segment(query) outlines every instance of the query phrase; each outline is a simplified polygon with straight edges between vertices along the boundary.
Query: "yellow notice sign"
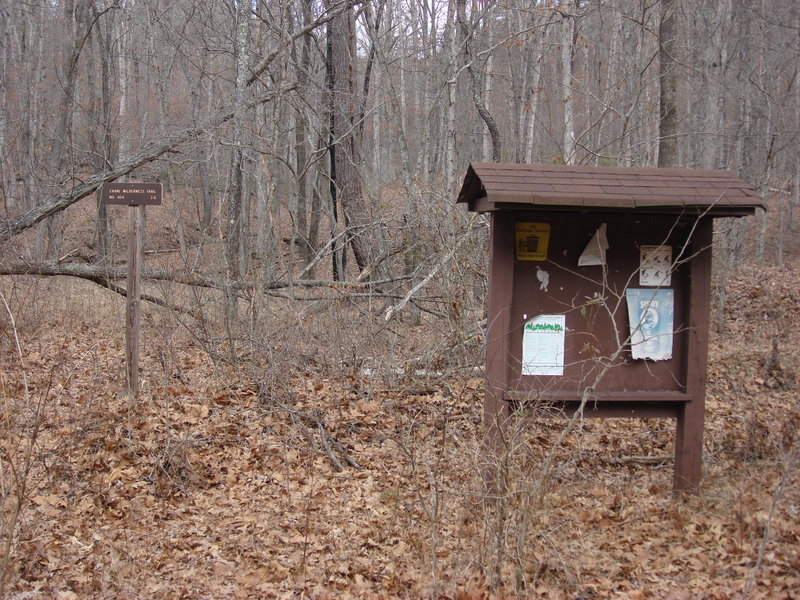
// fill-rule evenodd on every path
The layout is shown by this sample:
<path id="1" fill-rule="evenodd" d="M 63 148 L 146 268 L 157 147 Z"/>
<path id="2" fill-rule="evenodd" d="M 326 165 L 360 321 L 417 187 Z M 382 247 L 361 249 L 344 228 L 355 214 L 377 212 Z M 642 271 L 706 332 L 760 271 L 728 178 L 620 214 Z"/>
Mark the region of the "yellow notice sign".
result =
<path id="1" fill-rule="evenodd" d="M 516 259 L 523 261 L 543 261 L 547 259 L 548 248 L 550 232 L 550 223 L 545 223 L 520 222 L 516 224 L 515 237 Z"/>

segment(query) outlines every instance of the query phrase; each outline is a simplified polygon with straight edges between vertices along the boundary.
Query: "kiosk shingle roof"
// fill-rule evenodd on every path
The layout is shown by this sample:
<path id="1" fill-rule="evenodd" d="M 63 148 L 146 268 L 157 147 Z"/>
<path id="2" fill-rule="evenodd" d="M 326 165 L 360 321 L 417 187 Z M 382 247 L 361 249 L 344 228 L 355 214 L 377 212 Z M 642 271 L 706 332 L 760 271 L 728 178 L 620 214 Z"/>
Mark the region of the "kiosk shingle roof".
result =
<path id="1" fill-rule="evenodd" d="M 761 199 L 752 187 L 730 171 L 711 170 L 576 166 L 568 165 L 534 165 L 499 163 L 472 163 L 469 167 L 457 201 L 469 203 L 470 210 L 492 211 L 500 204 L 587 208 L 634 209 L 656 210 L 660 209 L 709 211 L 715 216 L 738 216 L 752 214 L 757 207 L 765 208 Z"/>

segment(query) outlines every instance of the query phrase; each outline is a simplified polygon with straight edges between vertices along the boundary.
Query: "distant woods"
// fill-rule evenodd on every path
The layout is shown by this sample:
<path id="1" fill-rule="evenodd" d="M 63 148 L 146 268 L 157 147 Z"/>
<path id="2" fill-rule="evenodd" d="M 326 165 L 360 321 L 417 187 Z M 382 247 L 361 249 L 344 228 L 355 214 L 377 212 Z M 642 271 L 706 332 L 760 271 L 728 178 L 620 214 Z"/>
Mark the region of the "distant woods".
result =
<path id="1" fill-rule="evenodd" d="M 211 0 L 75 0 L 19 2 L 0 2 L 0 111 L 2 240 L 30 262 L 58 260 L 74 249 L 63 241 L 72 217 L 63 209 L 91 195 L 103 181 L 118 178 L 163 182 L 167 191 L 165 211 L 175 243 L 184 253 L 200 239 L 225 244 L 213 269 L 227 280 L 271 281 L 423 279 L 435 260 L 467 225 L 466 217 L 453 207 L 454 193 L 470 161 L 502 161 L 732 169 L 758 188 L 770 206 L 770 215 L 719 229 L 725 260 L 783 261 L 797 212 L 800 164 L 800 12 L 793 0 L 743 2 L 670 0 L 366 0 L 257 0 L 251 3 Z M 115 250 L 113 215 L 98 205 L 86 240 L 88 261 L 103 265 Z"/>

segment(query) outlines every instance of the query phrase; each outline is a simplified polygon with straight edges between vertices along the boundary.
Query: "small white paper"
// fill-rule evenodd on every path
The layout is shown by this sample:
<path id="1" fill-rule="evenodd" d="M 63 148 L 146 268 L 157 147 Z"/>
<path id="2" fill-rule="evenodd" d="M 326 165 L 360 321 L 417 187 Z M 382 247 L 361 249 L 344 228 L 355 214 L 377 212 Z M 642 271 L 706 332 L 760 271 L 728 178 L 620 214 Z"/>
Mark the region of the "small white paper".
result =
<path id="1" fill-rule="evenodd" d="M 602 223 L 592 237 L 578 260 L 578 266 L 583 266 L 606 265 L 606 251 L 609 247 L 606 234 L 606 223 Z"/>
<path id="2" fill-rule="evenodd" d="M 642 245 L 640 251 L 640 272 L 639 285 L 644 286 L 667 286 L 671 285 L 672 256 L 672 246 Z"/>
<path id="3" fill-rule="evenodd" d="M 545 271 L 538 266 L 537 267 L 536 277 L 540 285 L 540 290 L 548 291 L 549 281 L 549 272 Z"/>
<path id="4" fill-rule="evenodd" d="M 522 375 L 532 375 L 559 376 L 563 375 L 564 359 L 565 315 L 540 315 L 531 319 L 525 323 L 523 333 L 522 364 Z"/>

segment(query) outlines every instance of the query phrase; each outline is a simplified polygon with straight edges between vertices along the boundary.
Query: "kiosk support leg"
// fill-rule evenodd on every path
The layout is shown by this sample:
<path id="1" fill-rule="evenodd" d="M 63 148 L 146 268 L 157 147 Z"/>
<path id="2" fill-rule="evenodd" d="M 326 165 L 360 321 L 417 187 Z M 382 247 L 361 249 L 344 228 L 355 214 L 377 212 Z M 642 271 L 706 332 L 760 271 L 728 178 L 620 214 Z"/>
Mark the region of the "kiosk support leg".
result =
<path id="1" fill-rule="evenodd" d="M 687 391 L 692 399 L 678 407 L 673 487 L 675 493 L 698 493 L 702 472 L 702 459 L 708 344 L 708 325 L 710 321 L 711 286 L 711 252 L 713 240 L 713 221 L 709 218 L 703 218 L 699 222 L 692 238 L 689 307 L 690 319 L 687 343 L 687 363 L 693 366 L 687 374 Z"/>
<path id="2" fill-rule="evenodd" d="M 491 389 L 487 386 L 484 402 L 483 418 L 484 426 L 484 444 L 483 455 L 485 460 L 484 471 L 484 479 L 486 491 L 489 498 L 504 493 L 504 483 L 501 479 L 503 470 L 501 464 L 506 453 L 506 432 L 510 415 L 510 408 L 508 404 L 502 397 L 502 391 Z"/>
<path id="3" fill-rule="evenodd" d="M 675 450 L 673 489 L 674 493 L 698 493 L 701 477 L 704 415 L 704 402 L 696 400 L 684 404 L 678 411 Z"/>
<path id="4" fill-rule="evenodd" d="M 497 219 L 493 213 L 491 217 L 489 248 L 489 291 L 487 301 L 488 318 L 486 336 L 486 388 L 484 400 L 484 454 L 485 458 L 484 479 L 489 497 L 504 493 L 503 484 L 500 480 L 502 471 L 501 464 L 506 454 L 506 443 L 505 434 L 510 416 L 510 407 L 503 397 L 509 383 L 509 365 L 508 336 L 511 329 L 511 311 L 513 296 L 514 264 L 514 223 L 509 219 Z"/>

